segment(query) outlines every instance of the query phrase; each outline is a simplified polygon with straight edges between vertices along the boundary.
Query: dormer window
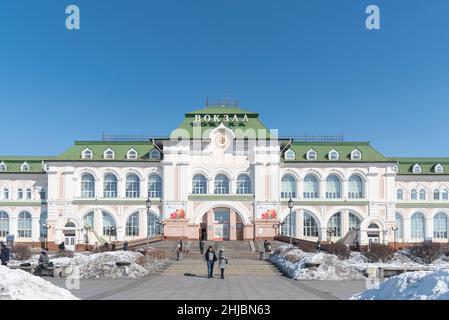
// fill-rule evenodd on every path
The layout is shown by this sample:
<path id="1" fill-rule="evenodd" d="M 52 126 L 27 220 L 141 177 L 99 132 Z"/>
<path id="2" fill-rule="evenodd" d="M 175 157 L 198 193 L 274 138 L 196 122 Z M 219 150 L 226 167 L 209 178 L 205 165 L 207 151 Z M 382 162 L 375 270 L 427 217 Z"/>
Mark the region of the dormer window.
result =
<path id="1" fill-rule="evenodd" d="M 443 173 L 444 171 L 444 169 L 442 165 L 441 164 L 437 164 L 434 169 L 434 172 L 437 173 Z"/>
<path id="2" fill-rule="evenodd" d="M 422 171 L 422 169 L 420 165 L 419 164 L 415 164 L 413 167 L 412 171 L 414 172 L 412 173 L 421 173 Z"/>
<path id="3" fill-rule="evenodd" d="M 396 165 L 394 165 L 392 170 L 394 171 L 392 172 L 398 173 L 399 169 L 400 168 Z"/>
<path id="4" fill-rule="evenodd" d="M 0 172 L 5 172 L 7 171 L 7 167 L 5 163 L 3 162 L 1 162 L 0 165 Z"/>
<path id="5" fill-rule="evenodd" d="M 309 160 L 317 160 L 317 154 L 315 150 L 312 149 L 308 151 L 306 155 L 306 159 Z"/>
<path id="6" fill-rule="evenodd" d="M 82 156 L 81 154 L 82 159 L 92 159 L 93 157 L 93 153 L 90 149 L 86 148 L 86 149 L 82 151 Z"/>
<path id="7" fill-rule="evenodd" d="M 106 159 L 110 160 L 115 158 L 115 154 L 113 150 L 109 148 L 104 152 L 103 157 L 105 159 Z"/>
<path id="8" fill-rule="evenodd" d="M 28 172 L 30 169 L 29 164 L 28 166 L 27 162 L 24 162 L 21 166 L 20 170 L 23 172 Z"/>
<path id="9" fill-rule="evenodd" d="M 130 149 L 127 153 L 127 159 L 132 160 L 136 160 L 138 156 L 137 152 L 133 149 Z"/>
<path id="10" fill-rule="evenodd" d="M 292 150 L 290 149 L 286 151 L 285 154 L 285 160 L 295 160 L 295 152 Z"/>
<path id="11" fill-rule="evenodd" d="M 330 151 L 328 155 L 328 159 L 334 161 L 340 160 L 339 159 L 339 153 L 334 149 Z"/>
<path id="12" fill-rule="evenodd" d="M 351 152 L 351 160 L 358 161 L 362 160 L 362 155 L 360 151 L 356 149 Z"/>
<path id="13" fill-rule="evenodd" d="M 154 149 L 150 152 L 149 156 L 151 160 L 160 160 L 161 158 L 161 154 L 158 149 Z"/>

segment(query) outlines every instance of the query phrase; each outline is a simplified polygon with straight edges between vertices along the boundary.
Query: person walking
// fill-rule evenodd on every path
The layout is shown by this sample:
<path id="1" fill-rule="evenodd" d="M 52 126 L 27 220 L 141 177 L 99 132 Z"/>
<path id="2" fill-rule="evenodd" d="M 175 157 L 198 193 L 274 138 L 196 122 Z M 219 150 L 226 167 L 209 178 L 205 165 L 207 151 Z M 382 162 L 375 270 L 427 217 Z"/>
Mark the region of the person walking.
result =
<path id="1" fill-rule="evenodd" d="M 319 253 L 321 250 L 321 243 L 319 239 L 316 243 L 316 249 Z"/>
<path id="2" fill-rule="evenodd" d="M 200 254 L 203 255 L 204 253 L 204 243 L 202 238 L 199 242 Z"/>
<path id="3" fill-rule="evenodd" d="M 208 279 L 213 278 L 213 270 L 214 264 L 217 260 L 217 258 L 215 252 L 212 247 L 213 246 L 209 246 L 204 256 L 204 259 L 207 264 L 208 274 Z"/>
<path id="4" fill-rule="evenodd" d="M 176 250 L 177 261 L 181 260 L 180 259 L 180 256 L 182 252 L 182 241 L 181 238 L 177 245 Z"/>
<path id="5" fill-rule="evenodd" d="M 1 243 L 1 247 L 0 256 L 1 263 L 3 266 L 7 266 L 7 264 L 10 258 L 10 254 L 9 247 L 8 249 L 4 243 Z"/>
<path id="6" fill-rule="evenodd" d="M 219 262 L 219 266 L 221 273 L 221 279 L 224 279 L 224 270 L 226 266 L 227 263 L 228 265 L 228 260 L 223 248 L 221 248 L 219 252 L 218 260 Z"/>
<path id="7" fill-rule="evenodd" d="M 128 247 L 129 247 L 128 241 L 125 240 L 124 242 L 123 249 L 124 251 L 128 251 Z"/>
<path id="8" fill-rule="evenodd" d="M 64 241 L 62 242 L 58 245 L 59 252 L 61 252 L 65 251 L 65 245 Z"/>

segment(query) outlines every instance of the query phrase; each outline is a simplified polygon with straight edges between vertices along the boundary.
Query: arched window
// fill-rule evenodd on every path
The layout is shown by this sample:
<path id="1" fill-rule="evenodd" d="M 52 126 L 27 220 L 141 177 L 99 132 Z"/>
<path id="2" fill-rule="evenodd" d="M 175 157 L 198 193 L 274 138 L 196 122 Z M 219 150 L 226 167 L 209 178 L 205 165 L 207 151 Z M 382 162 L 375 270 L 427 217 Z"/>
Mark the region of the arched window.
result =
<path id="1" fill-rule="evenodd" d="M 24 162 L 21 166 L 21 171 L 23 172 L 27 172 L 31 169 L 30 168 L 27 162 Z"/>
<path id="2" fill-rule="evenodd" d="M 116 224 L 114 218 L 108 213 L 104 211 L 102 211 L 103 231 L 103 235 L 106 236 L 110 236 L 108 235 L 115 236 L 116 234 Z"/>
<path id="3" fill-rule="evenodd" d="M 441 200 L 448 200 L 448 194 L 449 196 L 448 190 L 444 189 L 443 189 L 441 193 L 442 194 L 441 198 L 443 199 Z"/>
<path id="4" fill-rule="evenodd" d="M 23 211 L 19 213 L 18 218 L 18 224 L 17 233 L 19 238 L 31 238 L 32 236 L 32 217 L 30 213 L 26 211 Z"/>
<path id="5" fill-rule="evenodd" d="M 356 149 L 351 152 L 351 160 L 358 161 L 360 161 L 362 159 L 362 155 L 360 151 L 357 149 Z"/>
<path id="6" fill-rule="evenodd" d="M 113 150 L 109 148 L 110 149 L 108 149 L 104 152 L 103 157 L 105 159 L 113 159 L 115 158 L 115 154 Z"/>
<path id="7" fill-rule="evenodd" d="M 3 199 L 5 200 L 9 200 L 10 197 L 9 190 L 8 188 L 4 188 L 3 191 Z"/>
<path id="8" fill-rule="evenodd" d="M 139 212 L 135 212 L 129 216 L 126 225 L 126 236 L 138 236 L 139 234 Z"/>
<path id="9" fill-rule="evenodd" d="M 416 189 L 412 189 L 411 192 L 411 200 L 417 200 L 417 193 Z"/>
<path id="10" fill-rule="evenodd" d="M 237 190 L 236 188 L 237 194 L 251 194 L 251 181 L 249 176 L 245 175 L 239 175 L 237 179 Z"/>
<path id="11" fill-rule="evenodd" d="M 368 227 L 368 229 L 380 229 L 378 225 L 375 223 L 370 223 Z"/>
<path id="12" fill-rule="evenodd" d="M 396 199 L 399 200 L 403 200 L 403 190 L 401 189 L 397 189 L 396 194 Z"/>
<path id="13" fill-rule="evenodd" d="M 64 227 L 65 228 L 76 228 L 76 225 L 72 222 L 67 222 Z"/>
<path id="14" fill-rule="evenodd" d="M 285 160 L 295 160 L 295 152 L 292 150 L 290 149 L 286 151 L 285 154 Z"/>
<path id="15" fill-rule="evenodd" d="M 229 179 L 224 175 L 217 175 L 214 182 L 214 193 L 217 194 L 229 194 Z"/>
<path id="16" fill-rule="evenodd" d="M 433 199 L 436 200 L 440 200 L 440 191 L 437 189 L 436 188 L 433 192 Z"/>
<path id="17" fill-rule="evenodd" d="M 425 219 L 423 214 L 419 212 L 412 214 L 411 221 L 411 238 L 414 239 L 422 239 L 424 238 L 425 224 Z"/>
<path id="18" fill-rule="evenodd" d="M 339 160 L 339 153 L 335 150 L 331 150 L 328 155 L 329 160 L 335 161 Z"/>
<path id="19" fill-rule="evenodd" d="M 130 149 L 127 153 L 127 159 L 132 160 L 136 160 L 138 158 L 138 154 L 137 151 L 133 150 L 135 149 Z"/>
<path id="20" fill-rule="evenodd" d="M 327 177 L 326 182 L 326 198 L 341 198 L 341 183 L 339 178 L 335 175 L 331 175 Z"/>
<path id="21" fill-rule="evenodd" d="M 5 163 L 3 162 L 1 162 L 0 165 L 0 172 L 5 172 L 7 171 L 7 167 Z"/>
<path id="22" fill-rule="evenodd" d="M 349 198 L 364 198 L 363 181 L 361 177 L 357 175 L 352 175 L 349 179 L 349 192 L 348 194 Z"/>
<path id="23" fill-rule="evenodd" d="M 32 190 L 30 189 L 26 189 L 26 198 L 27 200 L 31 200 L 32 198 Z"/>
<path id="24" fill-rule="evenodd" d="M 104 176 L 103 187 L 103 194 L 104 198 L 116 198 L 117 196 L 117 177 L 113 174 L 109 173 Z"/>
<path id="25" fill-rule="evenodd" d="M 155 149 L 151 150 L 151 151 L 149 155 L 149 158 L 152 160 L 160 160 L 161 158 L 161 154 L 159 150 Z"/>
<path id="26" fill-rule="evenodd" d="M 304 178 L 303 187 L 304 188 L 303 193 L 303 197 L 307 199 L 310 198 L 319 198 L 319 183 L 317 178 L 313 175 L 309 174 Z"/>
<path id="27" fill-rule="evenodd" d="M 446 214 L 442 212 L 438 212 L 434 217 L 433 222 L 433 238 L 444 239 L 448 238 L 448 220 Z"/>
<path id="28" fill-rule="evenodd" d="M 161 229 L 161 224 L 159 219 L 154 213 L 150 212 L 147 215 L 147 236 L 153 236 L 161 234 L 162 228 Z"/>
<path id="29" fill-rule="evenodd" d="M 419 194 L 419 200 L 426 200 L 426 191 L 424 189 L 420 189 Z"/>
<path id="30" fill-rule="evenodd" d="M 341 237 L 342 232 L 341 227 L 342 221 L 341 216 L 341 212 L 339 212 L 335 214 L 329 219 L 328 226 L 328 235 L 336 237 Z"/>
<path id="31" fill-rule="evenodd" d="M 139 198 L 140 196 L 140 178 L 135 174 L 129 174 L 126 178 L 126 186 L 125 190 L 126 194 L 126 197 L 131 198 Z"/>
<path id="32" fill-rule="evenodd" d="M 413 167 L 412 172 L 415 173 L 421 173 L 422 171 L 422 169 L 420 165 L 419 164 L 415 164 Z"/>
<path id="33" fill-rule="evenodd" d="M 83 218 L 84 226 L 88 228 L 93 229 L 94 227 L 94 212 L 92 211 L 90 212 L 88 212 Z"/>
<path id="34" fill-rule="evenodd" d="M 281 184 L 281 198 L 286 199 L 293 198 L 291 199 L 296 198 L 296 191 L 297 193 L 296 187 L 297 189 L 296 183 L 296 179 L 291 175 L 285 175 L 282 177 Z"/>
<path id="35" fill-rule="evenodd" d="M 92 159 L 93 157 L 93 152 L 89 149 L 87 148 L 83 150 L 81 156 L 82 159 Z"/>
<path id="36" fill-rule="evenodd" d="M 21 200 L 22 198 L 23 200 L 24 196 L 23 189 L 19 188 L 17 192 L 17 199 Z"/>
<path id="37" fill-rule="evenodd" d="M 306 155 L 306 159 L 309 160 L 317 160 L 317 152 L 314 150 L 312 149 L 308 151 Z"/>
<path id="38" fill-rule="evenodd" d="M 318 237 L 318 224 L 316 220 L 312 214 L 306 211 L 304 211 L 303 222 L 303 232 L 304 236 L 313 237 Z"/>
<path id="39" fill-rule="evenodd" d="M 288 214 L 281 225 L 281 233 L 282 235 L 296 237 L 296 212 L 294 211 L 290 214 Z M 290 227 L 291 225 L 291 229 Z"/>
<path id="40" fill-rule="evenodd" d="M 93 175 L 88 173 L 87 173 L 82 176 L 81 181 L 81 197 L 84 198 L 94 198 L 95 196 L 95 179 Z"/>
<path id="41" fill-rule="evenodd" d="M 397 213 L 395 215 L 395 221 L 397 230 L 396 231 L 396 236 L 398 239 L 402 239 L 403 237 L 403 220 L 401 214 Z"/>
<path id="42" fill-rule="evenodd" d="M 360 226 L 361 221 L 357 215 L 351 212 L 349 212 L 349 228 L 350 230 L 354 229 L 358 229 Z"/>
<path id="43" fill-rule="evenodd" d="M 437 164 L 434 169 L 434 172 L 437 173 L 443 173 L 444 171 L 444 169 L 442 165 L 441 164 Z"/>
<path id="44" fill-rule="evenodd" d="M 192 193 L 195 194 L 206 194 L 207 192 L 208 186 L 207 188 L 208 183 L 206 178 L 201 174 L 197 174 L 193 177 L 192 182 Z"/>
<path id="45" fill-rule="evenodd" d="M 161 198 L 162 196 L 162 180 L 160 176 L 156 174 L 153 174 L 149 176 L 148 185 L 148 197 L 153 198 Z"/>
<path id="46" fill-rule="evenodd" d="M 8 214 L 4 211 L 0 211 L 0 237 L 6 237 L 9 233 L 9 218 Z"/>

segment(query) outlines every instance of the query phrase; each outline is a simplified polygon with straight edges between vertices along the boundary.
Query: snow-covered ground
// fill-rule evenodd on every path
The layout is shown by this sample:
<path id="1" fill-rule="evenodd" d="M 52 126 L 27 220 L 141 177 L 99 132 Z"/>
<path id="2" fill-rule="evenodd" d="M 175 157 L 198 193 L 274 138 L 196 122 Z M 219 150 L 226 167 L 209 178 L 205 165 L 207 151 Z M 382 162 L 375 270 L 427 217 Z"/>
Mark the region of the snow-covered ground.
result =
<path id="1" fill-rule="evenodd" d="M 404 273 L 390 278 L 384 282 L 380 283 L 377 288 L 369 289 L 353 296 L 351 299 L 358 300 L 449 300 L 449 270 L 445 269 L 435 271 L 420 271 Z"/>
<path id="2" fill-rule="evenodd" d="M 449 258 L 443 255 L 433 263 L 428 265 L 409 255 L 407 251 L 402 251 L 395 253 L 393 258 L 388 262 L 370 263 L 366 257 L 360 252 L 352 252 L 348 260 L 340 260 L 337 256 L 323 252 L 317 253 L 307 253 L 299 249 L 287 245 L 283 245 L 270 255 L 270 261 L 282 269 L 289 277 L 299 280 L 343 280 L 366 279 L 365 274 L 365 269 L 373 267 L 391 267 L 410 268 L 428 270 L 434 270 L 449 269 Z M 319 267 L 312 267 L 306 268 L 312 264 L 319 264 Z"/>
<path id="3" fill-rule="evenodd" d="M 79 300 L 68 291 L 68 290 L 58 287 L 43 279 L 21 270 L 13 270 L 4 266 L 0 266 L 0 300 Z"/>
<path id="4" fill-rule="evenodd" d="M 133 279 L 147 276 L 151 273 L 162 267 L 165 262 L 163 259 L 152 259 L 151 256 L 146 256 L 139 252 L 125 251 L 111 251 L 100 253 L 75 253 L 73 258 L 64 257 L 54 258 L 54 255 L 49 255 L 50 261 L 57 267 L 63 267 L 69 275 L 73 273 L 74 276 L 79 276 L 79 278 L 129 278 Z M 12 260 L 7 264 L 10 266 L 19 265 L 22 263 L 29 263 L 33 266 L 38 264 L 39 255 L 35 255 L 31 259 L 24 261 Z M 124 263 L 129 263 L 129 265 L 119 266 L 116 265 L 117 262 Z"/>

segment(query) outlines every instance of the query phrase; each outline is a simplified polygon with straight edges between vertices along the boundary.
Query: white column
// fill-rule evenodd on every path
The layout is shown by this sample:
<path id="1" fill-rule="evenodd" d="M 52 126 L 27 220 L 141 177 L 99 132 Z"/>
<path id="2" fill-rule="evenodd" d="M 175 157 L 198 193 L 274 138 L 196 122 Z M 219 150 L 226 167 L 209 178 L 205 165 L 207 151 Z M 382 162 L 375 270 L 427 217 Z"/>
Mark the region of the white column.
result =
<path id="1" fill-rule="evenodd" d="M 101 178 L 96 178 L 95 181 L 95 198 L 99 198 L 103 197 L 103 190 L 102 185 L 103 179 Z"/>
<path id="2" fill-rule="evenodd" d="M 146 237 L 147 235 L 147 214 L 145 209 L 141 209 L 140 211 L 139 209 L 139 237 Z"/>
<path id="3" fill-rule="evenodd" d="M 38 243 L 40 236 L 40 230 L 39 221 L 39 217 L 32 217 L 32 241 L 37 241 Z"/>
<path id="4" fill-rule="evenodd" d="M 123 179 L 119 177 L 117 179 L 117 194 L 118 198 L 123 198 L 125 197 L 126 179 Z"/>
<path id="5" fill-rule="evenodd" d="M 348 181 L 349 180 L 346 179 L 342 180 L 342 182 L 341 197 L 344 199 L 348 199 L 348 194 L 349 188 Z"/>
<path id="6" fill-rule="evenodd" d="M 433 219 L 431 218 L 427 218 L 426 216 L 425 221 L 425 230 L 424 237 L 426 241 L 428 241 L 432 240 L 433 236 Z"/>
<path id="7" fill-rule="evenodd" d="M 303 197 L 303 179 L 299 178 L 301 179 L 298 179 L 297 186 L 297 197 L 298 199 L 302 199 Z"/>
<path id="8" fill-rule="evenodd" d="M 404 216 L 403 221 L 403 241 L 406 242 L 410 242 L 411 240 L 411 222 L 410 218 L 405 218 Z"/>
<path id="9" fill-rule="evenodd" d="M 320 198 L 323 199 L 325 198 L 326 188 L 326 181 L 325 179 L 321 179 L 320 181 L 319 179 L 320 189 Z"/>
<path id="10" fill-rule="evenodd" d="M 9 220 L 9 234 L 14 235 L 16 239 L 17 237 L 17 217 L 10 217 Z"/>

